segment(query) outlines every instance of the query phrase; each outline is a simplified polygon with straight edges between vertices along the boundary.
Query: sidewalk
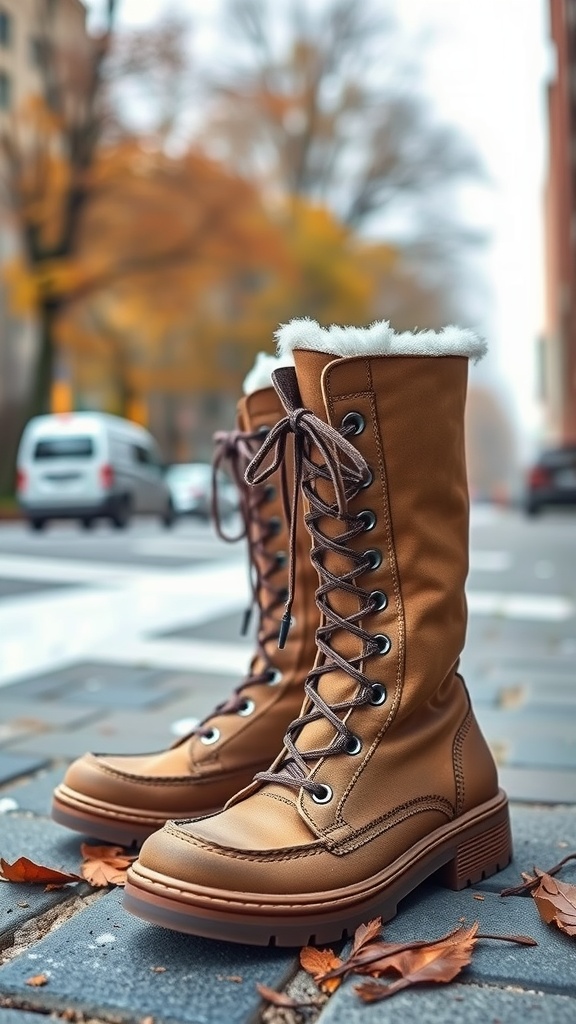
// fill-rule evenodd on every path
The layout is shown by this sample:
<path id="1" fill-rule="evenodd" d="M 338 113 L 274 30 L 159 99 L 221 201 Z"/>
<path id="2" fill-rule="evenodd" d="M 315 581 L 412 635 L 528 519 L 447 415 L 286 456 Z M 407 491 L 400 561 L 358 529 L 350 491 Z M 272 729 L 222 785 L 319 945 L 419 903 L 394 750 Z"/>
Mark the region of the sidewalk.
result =
<path id="1" fill-rule="evenodd" d="M 499 898 L 501 888 L 518 883 L 521 871 L 549 867 L 576 848 L 576 706 L 574 621 L 525 623 L 493 617 L 473 618 L 464 668 L 480 718 L 501 765 L 502 781 L 513 801 L 515 862 L 499 875 L 458 894 L 427 884 L 401 904 L 397 918 L 385 927 L 386 940 L 432 939 L 463 921 L 479 920 L 482 932 L 528 933 L 539 942 L 535 948 L 480 942 L 471 965 L 450 985 L 420 987 L 373 1006 L 360 1004 L 350 980 L 321 1008 L 319 1024 L 374 1024 L 398 1019 L 404 1024 L 480 1022 L 573 1024 L 576 1020 L 576 940 L 542 923 L 531 898 Z M 88 1021 L 205 1024 L 255 1024 L 264 1009 L 255 987 L 257 981 L 276 989 L 298 990 L 304 976 L 298 974 L 297 950 L 258 949 L 196 939 L 148 926 L 121 911 L 121 890 L 93 892 L 86 884 L 55 891 L 0 883 L 0 1024 L 40 1024 L 38 1014 L 50 1013 L 66 1021 Z M 65 670 L 28 679 L 0 691 L 0 855 L 9 860 L 25 855 L 42 863 L 78 870 L 80 838 L 53 824 L 47 816 L 52 786 L 60 779 L 65 761 L 87 749 L 125 751 L 157 748 L 175 733 L 174 722 L 204 713 L 228 692 L 233 679 L 123 664 L 78 662 Z M 267 1010 L 265 1020 L 279 1024 L 315 1019 L 286 1010 Z M 50 980 L 41 988 L 28 987 L 25 980 L 42 972 Z M 576 884 L 576 862 L 566 866 L 561 878 Z"/>

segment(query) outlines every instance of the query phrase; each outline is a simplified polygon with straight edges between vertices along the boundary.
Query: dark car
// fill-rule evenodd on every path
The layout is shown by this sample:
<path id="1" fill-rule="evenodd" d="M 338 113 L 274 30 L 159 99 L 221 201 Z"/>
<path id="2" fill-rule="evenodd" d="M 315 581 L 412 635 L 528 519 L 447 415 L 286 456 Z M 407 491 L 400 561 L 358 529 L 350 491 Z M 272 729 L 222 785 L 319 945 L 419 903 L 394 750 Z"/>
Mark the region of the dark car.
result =
<path id="1" fill-rule="evenodd" d="M 544 451 L 529 472 L 527 478 L 524 506 L 527 515 L 537 515 L 545 506 L 560 505 L 576 505 L 576 446 L 565 446 Z"/>

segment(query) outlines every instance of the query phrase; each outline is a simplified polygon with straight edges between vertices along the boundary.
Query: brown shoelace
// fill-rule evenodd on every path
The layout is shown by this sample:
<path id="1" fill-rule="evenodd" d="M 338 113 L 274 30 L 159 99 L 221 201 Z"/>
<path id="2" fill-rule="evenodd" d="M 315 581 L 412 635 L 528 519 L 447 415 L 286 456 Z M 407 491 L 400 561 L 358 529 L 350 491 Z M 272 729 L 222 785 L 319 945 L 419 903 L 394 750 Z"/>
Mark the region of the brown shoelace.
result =
<path id="1" fill-rule="evenodd" d="M 259 606 L 259 618 L 255 654 L 252 663 L 263 662 L 262 671 L 250 673 L 223 703 L 217 706 L 185 739 L 193 735 L 209 736 L 211 732 L 210 719 L 218 715 L 239 713 L 245 706 L 243 692 L 247 687 L 259 684 L 269 684 L 275 680 L 277 673 L 268 649 L 278 636 L 278 611 L 286 599 L 286 589 L 274 585 L 273 578 L 280 568 L 276 554 L 268 550 L 267 542 L 275 533 L 275 524 L 263 512 L 268 500 L 267 487 L 248 488 L 244 478 L 245 469 L 265 437 L 266 428 L 253 431 L 236 430 L 215 433 L 214 438 L 211 509 L 214 526 L 219 537 L 230 544 L 245 538 L 248 544 L 251 593 L 251 602 L 245 613 L 242 629 L 243 634 L 247 632 L 253 606 Z M 224 465 L 228 468 L 231 477 L 238 490 L 241 525 L 239 532 L 232 536 L 223 527 L 219 498 L 219 488 Z"/>
<path id="2" fill-rule="evenodd" d="M 316 603 L 323 616 L 323 624 L 317 631 L 317 645 L 323 656 L 322 662 L 312 669 L 305 682 L 305 691 L 309 700 L 309 710 L 289 726 L 285 739 L 287 755 L 276 770 L 258 773 L 256 780 L 283 784 L 293 788 L 303 788 L 318 798 L 325 796 L 328 787 L 309 779 L 309 763 L 343 752 L 357 753 L 359 741 L 348 728 L 343 719 L 352 708 L 372 703 L 381 703 L 386 690 L 379 684 L 374 684 L 361 670 L 362 663 L 372 655 L 382 653 L 381 642 L 388 637 L 375 637 L 360 626 L 360 622 L 385 596 L 379 591 L 368 591 L 357 584 L 357 579 L 374 566 L 368 552 L 357 552 L 349 543 L 367 529 L 367 521 L 363 514 L 350 514 L 348 504 L 372 479 L 371 471 L 360 452 L 348 441 L 346 435 L 354 432 L 353 425 L 337 430 L 306 409 L 296 408 L 274 426 L 246 470 L 246 480 L 252 484 L 261 484 L 284 463 L 284 455 L 288 434 L 294 434 L 294 484 L 292 508 L 289 500 L 286 474 L 282 467 L 282 490 L 286 514 L 290 523 L 290 587 L 284 622 L 289 624 L 296 570 L 295 549 L 295 526 L 300 485 L 310 509 L 305 518 L 314 543 L 310 556 L 322 583 L 316 593 Z M 318 683 L 322 676 L 341 669 L 359 685 L 356 694 L 352 699 L 329 705 L 318 693 Z M 296 740 L 304 725 L 326 719 L 335 729 L 335 737 L 329 746 L 303 752 L 297 749 Z M 349 661 L 330 646 L 335 632 L 342 628 L 362 642 L 363 654 Z M 353 594 L 359 600 L 360 610 L 345 618 L 334 611 L 329 602 L 330 594 L 337 591 Z M 326 550 L 345 557 L 351 564 L 349 571 L 337 576 L 323 564 Z M 318 525 L 323 516 L 342 522 L 343 530 L 336 538 L 326 536 Z M 328 504 L 319 496 L 316 485 L 318 480 L 329 481 L 334 493 L 334 501 Z M 313 461 L 312 454 L 315 448 L 323 460 L 321 466 Z"/>

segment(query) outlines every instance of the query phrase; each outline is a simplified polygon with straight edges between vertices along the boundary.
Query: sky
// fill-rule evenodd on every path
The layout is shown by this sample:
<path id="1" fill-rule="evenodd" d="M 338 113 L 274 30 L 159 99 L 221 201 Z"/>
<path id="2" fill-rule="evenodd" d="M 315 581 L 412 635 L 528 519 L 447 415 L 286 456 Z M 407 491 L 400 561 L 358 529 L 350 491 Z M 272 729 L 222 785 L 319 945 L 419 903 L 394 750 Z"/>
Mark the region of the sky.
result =
<path id="1" fill-rule="evenodd" d="M 520 430 L 523 450 L 527 452 L 534 444 L 542 424 L 536 397 L 536 344 L 543 322 L 544 251 L 543 246 L 543 191 L 546 163 L 545 85 L 553 65 L 548 36 L 546 0 L 393 0 L 392 4 L 398 24 L 415 40 L 424 91 L 439 118 L 461 129 L 472 141 L 487 173 L 485 184 L 464 190 L 459 203 L 468 222 L 489 232 L 489 240 L 474 263 L 478 276 L 475 307 L 479 327 L 489 340 L 490 354 L 485 367 L 477 372 L 496 382 Z M 153 22 L 164 12 L 184 12 L 195 22 L 195 46 L 208 53 L 215 45 L 214 22 L 222 0 L 120 0 L 119 24 L 134 25 Z M 86 4 L 94 16 L 103 0 L 91 0 Z M 472 279 L 470 286 L 473 293 L 477 284 Z"/>

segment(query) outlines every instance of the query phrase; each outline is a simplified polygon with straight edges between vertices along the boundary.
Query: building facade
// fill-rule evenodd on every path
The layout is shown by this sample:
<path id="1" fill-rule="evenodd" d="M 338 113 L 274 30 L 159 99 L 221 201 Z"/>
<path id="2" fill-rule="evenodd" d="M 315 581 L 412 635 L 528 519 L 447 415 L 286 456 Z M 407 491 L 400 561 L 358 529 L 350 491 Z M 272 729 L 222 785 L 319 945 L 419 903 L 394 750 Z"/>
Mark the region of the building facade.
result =
<path id="1" fill-rule="evenodd" d="M 549 0 L 550 33 L 555 55 L 554 73 L 548 88 L 549 142 L 549 165 L 545 201 L 547 256 L 546 321 L 542 349 L 542 380 L 548 432 L 554 442 L 576 443 L 576 0 Z"/>

